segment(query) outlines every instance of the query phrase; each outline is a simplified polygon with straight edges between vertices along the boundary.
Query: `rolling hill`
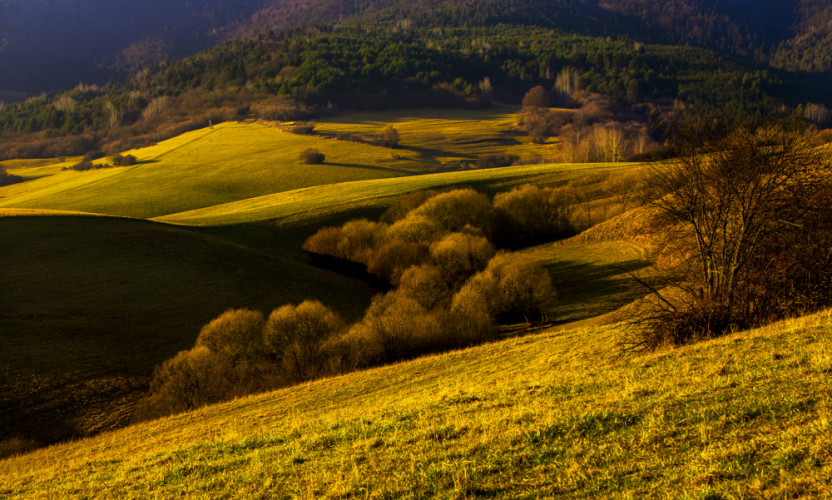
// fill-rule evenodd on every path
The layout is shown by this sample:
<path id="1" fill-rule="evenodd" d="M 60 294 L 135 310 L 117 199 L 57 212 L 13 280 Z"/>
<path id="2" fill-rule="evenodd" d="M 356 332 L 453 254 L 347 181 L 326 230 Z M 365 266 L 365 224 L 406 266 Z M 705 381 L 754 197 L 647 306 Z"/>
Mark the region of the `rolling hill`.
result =
<path id="1" fill-rule="evenodd" d="M 57 495 L 70 497 L 227 496 L 454 498 L 486 496 L 498 498 L 661 496 L 668 494 L 699 498 L 754 497 L 828 497 L 832 475 L 828 374 L 832 366 L 829 313 L 823 313 L 678 349 L 621 358 L 614 347 L 622 332 L 613 327 L 546 332 L 306 384 L 222 404 L 0 461 L 0 473 L 4 478 L 0 493 L 10 498 Z"/>
<path id="2" fill-rule="evenodd" d="M 480 155 L 504 150 L 528 159 L 548 154 L 553 144 L 534 145 L 513 130 L 510 108 L 453 113 L 441 110 L 345 115 L 316 123 L 317 136 L 291 135 L 272 125 L 259 123 L 221 123 L 131 153 L 139 158 L 138 165 L 81 172 L 63 169 L 79 159 L 8 161 L 7 167 L 26 181 L 0 188 L 0 256 L 7 270 L 0 279 L 2 289 L 0 325 L 2 347 L 3 439 L 22 438 L 23 448 L 92 434 L 130 423 L 155 366 L 192 344 L 202 325 L 230 307 L 245 307 L 265 310 L 315 297 L 352 319 L 360 316 L 374 291 L 366 283 L 310 266 L 300 245 L 322 226 L 361 216 L 376 217 L 400 195 L 422 189 L 472 185 L 490 194 L 528 182 L 561 186 L 587 175 L 629 171 L 631 164 L 587 165 L 542 164 L 478 170 L 458 170 L 461 161 L 473 162 Z M 611 261 L 612 252 L 603 246 L 563 253 L 543 248 L 535 250 L 565 282 L 576 279 L 575 269 L 595 269 L 595 279 L 608 296 L 593 309 L 565 299 L 564 318 L 581 319 L 619 307 L 631 290 L 616 283 L 620 271 L 603 267 L 603 260 L 640 266 L 638 252 L 625 251 Z M 402 145 L 395 150 L 332 138 L 344 130 L 369 137 L 392 123 L 401 130 Z M 302 165 L 297 152 L 312 145 L 328 155 L 324 165 Z"/>
<path id="3" fill-rule="evenodd" d="M 0 279 L 0 299 L 0 354 L 3 439 L 16 435 L 42 444 L 82 436 L 130 422 L 136 400 L 144 391 L 154 367 L 180 350 L 191 347 L 202 325 L 229 308 L 242 307 L 270 310 L 280 304 L 317 297 L 349 317 L 359 315 L 375 291 L 362 282 L 276 255 L 265 254 L 201 232 L 133 219 L 76 215 L 11 215 L 0 217 L 3 238 L 0 247 L 4 270 Z"/>

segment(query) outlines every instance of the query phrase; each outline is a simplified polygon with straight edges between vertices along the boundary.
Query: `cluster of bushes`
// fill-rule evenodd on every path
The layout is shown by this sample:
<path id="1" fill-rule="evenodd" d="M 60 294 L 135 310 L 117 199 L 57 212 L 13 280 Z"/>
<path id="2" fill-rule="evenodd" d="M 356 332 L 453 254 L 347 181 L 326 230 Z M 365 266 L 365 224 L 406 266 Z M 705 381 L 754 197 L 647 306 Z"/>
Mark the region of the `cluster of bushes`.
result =
<path id="1" fill-rule="evenodd" d="M 61 170 L 68 170 L 85 171 L 125 166 L 131 166 L 136 164 L 137 158 L 133 155 L 127 154 L 129 155 L 116 154 L 111 158 L 112 162 L 111 164 L 103 163 L 94 163 L 94 160 L 102 158 L 105 154 L 102 152 L 92 152 L 86 154 L 82 160 L 76 164 L 68 167 L 65 167 Z"/>
<path id="2" fill-rule="evenodd" d="M 318 301 L 305 301 L 297 306 L 287 305 L 274 310 L 266 319 L 261 312 L 243 309 L 228 310 L 202 328 L 193 348 L 179 353 L 156 369 L 151 385 L 149 397 L 144 401 L 143 413 L 148 417 L 184 411 L 238 396 L 270 389 L 314 377 L 326 372 L 331 338 L 343 331 L 343 320 Z"/>
<path id="3" fill-rule="evenodd" d="M 415 193 L 401 198 L 376 222 L 364 219 L 349 221 L 342 226 L 325 228 L 309 238 L 303 247 L 307 250 L 358 263 L 390 282 L 392 289 L 375 297 L 359 322 L 349 325 L 320 302 L 309 301 L 276 309 L 266 318 L 260 311 L 230 310 L 203 327 L 193 348 L 179 353 L 157 369 L 143 409 L 147 417 L 192 409 L 204 405 L 313 378 L 391 362 L 433 352 L 472 345 L 495 338 L 499 324 L 546 321 L 556 298 L 548 272 L 529 256 L 497 250 L 485 235 L 492 235 L 497 217 L 522 218 L 542 206 L 550 214 L 563 215 L 550 207 L 555 190 L 525 186 L 491 200 L 470 188 L 440 193 Z"/>
<path id="4" fill-rule="evenodd" d="M 511 191 L 497 194 L 492 202 L 487 196 L 470 189 L 462 189 L 436 194 L 420 192 L 404 197 L 383 215 L 381 221 L 355 220 L 338 227 L 325 227 L 308 239 L 304 246 L 307 251 L 331 256 L 367 265 L 368 270 L 393 283 L 410 262 L 421 263 L 436 250 L 437 246 L 453 232 L 495 243 L 500 248 L 514 248 L 531 243 L 560 238 L 574 234 L 573 215 L 573 201 L 567 190 L 524 185 Z"/>
<path id="5" fill-rule="evenodd" d="M 137 160 L 136 156 L 129 154 L 125 155 L 117 154 L 112 157 L 112 162 L 113 166 L 131 166 L 136 164 Z"/>

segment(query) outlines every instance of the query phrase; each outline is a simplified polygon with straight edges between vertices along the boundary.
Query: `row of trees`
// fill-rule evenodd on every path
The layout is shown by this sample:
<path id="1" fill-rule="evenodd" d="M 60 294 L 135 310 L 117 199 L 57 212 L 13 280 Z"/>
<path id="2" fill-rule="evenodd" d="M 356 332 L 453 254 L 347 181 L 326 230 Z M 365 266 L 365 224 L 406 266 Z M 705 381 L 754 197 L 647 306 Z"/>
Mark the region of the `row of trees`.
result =
<path id="1" fill-rule="evenodd" d="M 495 210 L 486 196 L 469 189 L 438 193 L 417 193 L 404 197 L 391 207 L 379 223 L 363 219 L 348 222 L 340 227 L 322 229 L 307 241 L 305 248 L 358 262 L 391 282 L 392 289 L 375 297 L 361 319 L 350 326 L 320 302 L 308 301 L 275 309 L 267 318 L 258 311 L 229 310 L 203 328 L 192 350 L 183 351 L 156 370 L 144 411 L 147 416 L 183 411 L 230 398 L 318 377 L 486 341 L 498 335 L 497 324 L 546 321 L 556 298 L 548 273 L 533 258 L 497 250 L 483 234 L 491 231 Z M 527 186 L 498 196 L 494 205 L 504 211 L 503 216 L 541 211 L 525 229 L 535 234 L 544 218 L 554 224 L 563 223 L 559 201 L 552 203 L 553 190 Z"/>

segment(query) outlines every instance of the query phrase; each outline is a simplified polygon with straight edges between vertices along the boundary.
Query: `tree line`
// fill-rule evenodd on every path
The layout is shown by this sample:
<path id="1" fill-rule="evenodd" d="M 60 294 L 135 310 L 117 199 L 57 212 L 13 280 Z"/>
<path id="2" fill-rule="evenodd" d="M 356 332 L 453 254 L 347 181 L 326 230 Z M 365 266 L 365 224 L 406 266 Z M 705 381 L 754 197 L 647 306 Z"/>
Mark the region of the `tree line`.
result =
<path id="1" fill-rule="evenodd" d="M 508 25 L 467 28 L 444 27 L 399 29 L 384 24 L 376 26 L 318 26 L 264 34 L 254 39 L 232 42 L 177 61 L 156 63 L 133 73 L 124 84 L 111 83 L 102 87 L 82 85 L 70 91 L 32 98 L 25 102 L 0 105 L 0 140 L 5 144 L 0 157 L 62 156 L 100 149 L 113 153 L 209 124 L 248 116 L 274 120 L 294 120 L 336 108 L 385 108 L 427 105 L 484 106 L 493 98 L 516 102 L 530 88 L 541 83 L 550 89 L 568 67 L 587 93 L 603 94 L 624 103 L 678 99 L 697 108 L 743 110 L 757 107 L 767 100 L 794 106 L 806 102 L 825 103 L 826 94 L 801 84 L 793 74 L 730 59 L 702 49 L 675 46 L 643 45 L 625 40 L 564 34 L 527 26 Z"/>

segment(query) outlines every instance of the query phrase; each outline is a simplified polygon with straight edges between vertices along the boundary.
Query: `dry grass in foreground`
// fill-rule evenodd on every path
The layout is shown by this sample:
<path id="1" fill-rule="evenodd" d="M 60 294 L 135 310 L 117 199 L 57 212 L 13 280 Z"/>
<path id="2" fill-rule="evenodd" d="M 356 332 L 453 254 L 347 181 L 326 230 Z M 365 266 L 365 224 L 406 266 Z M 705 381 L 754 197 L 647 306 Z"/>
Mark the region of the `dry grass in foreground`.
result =
<path id="1" fill-rule="evenodd" d="M 0 461 L 2 497 L 134 497 L 163 496 L 445 498 L 488 496 L 511 498 L 538 497 L 669 496 L 699 498 L 781 497 L 789 496 L 828 497 L 832 481 L 832 434 L 829 374 L 832 370 L 832 323 L 827 312 L 683 348 L 624 358 L 618 357 L 614 345 L 617 331 L 611 327 L 539 334 L 320 381 L 236 401 Z"/>

